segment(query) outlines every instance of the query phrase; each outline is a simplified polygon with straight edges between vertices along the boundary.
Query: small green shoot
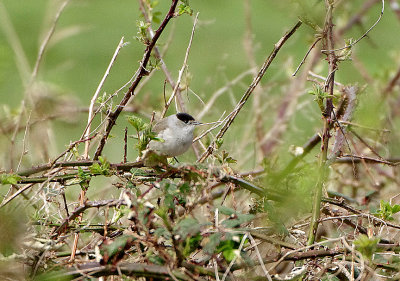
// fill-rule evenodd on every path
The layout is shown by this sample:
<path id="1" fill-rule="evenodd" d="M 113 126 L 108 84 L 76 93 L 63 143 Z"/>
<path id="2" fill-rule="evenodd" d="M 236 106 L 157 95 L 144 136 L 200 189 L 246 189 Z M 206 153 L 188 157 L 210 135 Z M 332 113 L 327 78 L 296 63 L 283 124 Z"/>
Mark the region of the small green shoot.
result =
<path id="1" fill-rule="evenodd" d="M 20 179 L 21 181 L 21 177 L 19 175 L 13 174 L 1 174 L 0 176 L 0 180 L 1 184 L 5 185 L 8 184 L 17 184 Z"/>
<path id="2" fill-rule="evenodd" d="M 92 174 L 100 175 L 109 176 L 111 175 L 110 168 L 110 164 L 107 160 L 100 156 L 99 158 L 99 162 L 101 163 L 95 163 L 90 166 L 89 169 Z"/>
<path id="3" fill-rule="evenodd" d="M 316 86 L 314 84 L 313 90 L 307 93 L 315 96 L 315 99 L 314 99 L 317 103 L 322 113 L 323 112 L 325 111 L 324 100 L 327 98 L 333 98 L 333 96 L 329 94 L 322 89 L 322 87 Z"/>
<path id="4" fill-rule="evenodd" d="M 177 8 L 178 12 L 178 15 L 187 14 L 191 16 L 193 14 L 193 10 L 190 8 L 189 4 L 189 0 L 181 0 L 181 2 L 178 6 Z"/>
<path id="5" fill-rule="evenodd" d="M 78 179 L 77 183 L 80 185 L 82 190 L 87 190 L 89 186 L 89 184 L 91 177 L 90 173 L 86 172 L 80 167 L 78 167 L 78 176 L 77 174 Z"/>
<path id="6" fill-rule="evenodd" d="M 400 205 L 396 204 L 395 205 L 391 205 L 389 202 L 382 200 L 380 202 L 380 209 L 375 212 L 374 215 L 378 216 L 384 220 L 386 220 L 393 221 L 394 219 L 393 215 L 399 212 L 400 212 Z"/>
<path id="7" fill-rule="evenodd" d="M 140 20 L 136 22 L 136 25 L 138 29 L 136 39 L 137 40 L 142 43 L 146 45 L 150 42 L 148 42 L 147 33 L 147 29 L 150 25 L 149 23 L 145 23 L 145 22 Z"/>
<path id="8" fill-rule="evenodd" d="M 128 122 L 134 127 L 137 133 L 137 138 L 138 142 L 136 146 L 139 152 L 139 155 L 142 156 L 142 152 L 147 148 L 148 143 L 152 140 L 163 142 L 162 138 L 157 138 L 155 133 L 151 131 L 151 126 L 143 121 L 141 118 L 134 116 L 129 116 L 128 118 Z"/>
<path id="9" fill-rule="evenodd" d="M 378 249 L 377 245 L 380 239 L 378 238 L 376 238 L 372 239 L 365 235 L 360 235 L 357 240 L 354 241 L 354 245 L 355 244 L 358 251 L 364 256 L 370 260 L 371 260 L 372 256 Z"/>

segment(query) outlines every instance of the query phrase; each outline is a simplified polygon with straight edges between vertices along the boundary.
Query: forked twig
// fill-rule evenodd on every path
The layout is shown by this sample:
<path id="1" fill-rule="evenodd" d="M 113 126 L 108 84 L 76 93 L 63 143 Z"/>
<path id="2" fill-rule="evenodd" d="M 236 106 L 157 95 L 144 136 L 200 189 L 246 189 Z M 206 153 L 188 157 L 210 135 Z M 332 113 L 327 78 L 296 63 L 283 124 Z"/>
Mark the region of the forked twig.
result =
<path id="1" fill-rule="evenodd" d="M 367 35 L 380 21 L 383 16 L 384 12 L 384 0 L 382 0 L 382 8 L 379 16 L 375 23 L 358 39 L 352 43 L 343 47 L 335 49 L 324 49 L 320 51 L 330 53 L 346 49 L 350 48 L 357 44 L 360 41 L 367 36 Z"/>

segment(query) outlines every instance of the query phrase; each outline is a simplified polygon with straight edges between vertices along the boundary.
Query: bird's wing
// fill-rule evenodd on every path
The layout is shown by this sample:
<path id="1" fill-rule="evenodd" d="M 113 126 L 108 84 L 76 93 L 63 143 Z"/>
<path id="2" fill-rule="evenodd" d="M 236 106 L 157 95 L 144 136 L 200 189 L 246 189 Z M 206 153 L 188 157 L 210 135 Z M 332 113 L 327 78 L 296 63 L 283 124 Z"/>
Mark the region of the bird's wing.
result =
<path id="1" fill-rule="evenodd" d="M 157 134 L 161 131 L 166 129 L 167 125 L 168 122 L 165 121 L 168 121 L 163 119 L 161 120 L 155 124 L 152 128 L 152 132 L 157 133 Z"/>

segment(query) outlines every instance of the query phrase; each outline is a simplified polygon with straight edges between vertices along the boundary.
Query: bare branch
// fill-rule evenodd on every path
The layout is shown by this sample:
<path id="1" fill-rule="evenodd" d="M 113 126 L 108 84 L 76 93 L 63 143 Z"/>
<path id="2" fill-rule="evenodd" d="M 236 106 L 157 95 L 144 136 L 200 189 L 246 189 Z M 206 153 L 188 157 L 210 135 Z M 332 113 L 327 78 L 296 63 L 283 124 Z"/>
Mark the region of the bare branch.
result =
<path id="1" fill-rule="evenodd" d="M 85 140 L 86 138 L 85 145 L 84 158 L 86 159 L 88 158 L 89 150 L 90 138 L 89 140 L 91 125 L 92 123 L 95 115 L 93 113 L 95 103 L 102 88 L 109 74 L 110 70 L 114 63 L 118 55 L 121 48 L 125 45 L 124 41 L 124 37 L 122 37 L 115 51 L 107 69 L 102 78 L 90 102 L 88 118 L 87 125 L 83 133 L 84 135 Z"/>
<path id="2" fill-rule="evenodd" d="M 149 44 L 148 44 L 139 67 L 135 75 L 135 77 L 129 89 L 125 94 L 123 98 L 115 110 L 109 115 L 106 126 L 105 131 L 101 139 L 94 156 L 94 158 L 96 161 L 101 154 L 104 148 L 107 139 L 112 129 L 115 124 L 117 119 L 125 106 L 135 94 L 135 90 L 138 85 L 144 76 L 148 74 L 146 68 L 150 58 L 151 53 L 155 45 L 165 28 L 169 21 L 174 17 L 174 13 L 178 2 L 178 0 L 172 0 L 172 3 L 168 12 L 160 26 L 157 30 L 154 36 Z"/>
<path id="3" fill-rule="evenodd" d="M 175 97 L 181 82 L 183 75 L 184 72 L 187 67 L 187 63 L 189 54 L 191 47 L 194 35 L 199 13 L 197 13 L 194 21 L 191 35 L 184 59 L 183 64 L 179 72 L 178 78 L 176 84 L 172 93 L 169 99 L 165 105 L 163 111 L 160 118 L 164 118 L 169 107 L 171 103 Z"/>
<path id="4" fill-rule="evenodd" d="M 236 117 L 256 87 L 274 59 L 281 48 L 290 37 L 295 33 L 297 29 L 301 26 L 302 22 L 298 21 L 296 25 L 281 38 L 274 46 L 274 48 L 271 53 L 265 61 L 257 75 L 253 80 L 253 81 L 248 88 L 233 111 L 231 116 L 225 124 L 220 130 L 213 141 L 206 150 L 201 156 L 198 160 L 199 163 L 204 162 L 207 158 L 214 150 L 215 140 L 222 138 L 225 133 L 233 122 Z"/>

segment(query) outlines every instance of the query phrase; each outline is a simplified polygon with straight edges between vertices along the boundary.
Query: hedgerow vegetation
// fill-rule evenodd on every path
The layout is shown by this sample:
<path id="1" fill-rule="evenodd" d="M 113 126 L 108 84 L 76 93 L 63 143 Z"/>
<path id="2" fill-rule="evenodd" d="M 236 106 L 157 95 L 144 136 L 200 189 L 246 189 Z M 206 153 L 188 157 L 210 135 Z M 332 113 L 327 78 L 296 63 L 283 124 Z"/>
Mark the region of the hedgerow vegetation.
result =
<path id="1" fill-rule="evenodd" d="M 3 105 L 0 112 L 1 171 L 0 176 L 0 280 L 208 280 L 399 280 L 399 183 L 400 150 L 398 142 L 400 61 L 397 32 L 400 21 L 400 10 L 397 0 L 333 1 L 207 1 L 172 0 L 168 1 L 142 0 L 135 2 L 43 1 L 21 5 L 5 1 L 0 2 L 0 57 L 0 94 Z M 149 141 L 155 137 L 151 130 L 155 121 L 177 112 L 187 112 L 206 125 L 197 129 L 192 149 L 185 154 L 168 160 L 142 155 Z"/>

